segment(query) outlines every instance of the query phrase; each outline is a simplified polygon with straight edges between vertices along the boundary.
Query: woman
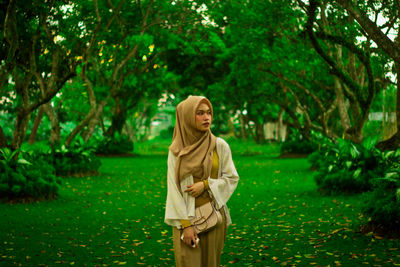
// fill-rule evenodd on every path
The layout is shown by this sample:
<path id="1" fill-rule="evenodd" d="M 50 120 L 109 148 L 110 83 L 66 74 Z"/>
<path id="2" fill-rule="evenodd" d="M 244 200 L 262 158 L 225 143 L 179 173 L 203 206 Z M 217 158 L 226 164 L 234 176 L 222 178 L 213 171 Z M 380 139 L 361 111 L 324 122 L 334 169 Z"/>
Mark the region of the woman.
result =
<path id="1" fill-rule="evenodd" d="M 212 105 L 207 98 L 198 96 L 191 96 L 177 105 L 176 113 L 176 121 L 172 143 L 169 148 L 168 163 L 168 190 L 165 217 L 165 222 L 173 227 L 173 238 L 176 266 L 183 266 L 192 267 L 201 266 L 206 267 L 219 266 L 220 258 L 226 237 L 227 226 L 232 223 L 226 203 L 236 188 L 239 178 L 232 160 L 231 152 L 228 145 L 223 139 L 215 137 L 210 130 L 213 117 Z M 195 214 L 195 208 L 204 204 L 212 200 L 223 217 L 223 222 L 206 233 L 201 233 L 197 235 L 191 225 L 190 220 Z"/>

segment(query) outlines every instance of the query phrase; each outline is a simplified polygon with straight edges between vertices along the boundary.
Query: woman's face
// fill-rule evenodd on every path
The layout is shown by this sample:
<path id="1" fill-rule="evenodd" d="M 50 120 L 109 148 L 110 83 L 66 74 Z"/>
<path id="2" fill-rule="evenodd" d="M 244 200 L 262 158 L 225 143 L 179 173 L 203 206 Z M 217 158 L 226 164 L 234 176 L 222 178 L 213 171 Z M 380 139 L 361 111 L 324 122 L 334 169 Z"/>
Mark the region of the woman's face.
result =
<path id="1" fill-rule="evenodd" d="M 205 103 L 201 103 L 196 111 L 196 128 L 201 131 L 205 131 L 209 130 L 212 122 L 212 118 L 211 111 L 210 107 L 206 104 Z"/>

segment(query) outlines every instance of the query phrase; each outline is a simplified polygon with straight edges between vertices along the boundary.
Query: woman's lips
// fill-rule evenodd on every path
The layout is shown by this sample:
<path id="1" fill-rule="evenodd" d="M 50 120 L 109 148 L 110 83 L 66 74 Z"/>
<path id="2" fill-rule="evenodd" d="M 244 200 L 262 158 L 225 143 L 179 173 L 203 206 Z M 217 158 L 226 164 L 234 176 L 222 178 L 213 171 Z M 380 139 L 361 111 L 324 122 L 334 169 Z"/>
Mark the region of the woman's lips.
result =
<path id="1" fill-rule="evenodd" d="M 209 123 L 203 123 L 203 126 L 209 126 L 211 124 Z"/>

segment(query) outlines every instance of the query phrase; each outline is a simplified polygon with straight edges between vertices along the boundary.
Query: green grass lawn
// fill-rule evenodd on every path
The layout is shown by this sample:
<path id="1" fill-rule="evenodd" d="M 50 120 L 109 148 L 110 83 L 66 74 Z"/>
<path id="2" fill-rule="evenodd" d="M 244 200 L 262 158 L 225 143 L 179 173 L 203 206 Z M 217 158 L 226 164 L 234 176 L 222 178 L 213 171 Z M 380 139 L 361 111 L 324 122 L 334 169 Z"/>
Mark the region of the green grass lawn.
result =
<path id="1" fill-rule="evenodd" d="M 58 200 L 29 204 L 0 204 L 0 266 L 16 265 L 25 266 L 121 266 L 173 266 L 174 262 L 171 237 L 173 229 L 163 223 L 166 194 L 166 154 L 155 146 L 142 156 L 130 158 L 102 158 L 101 176 L 81 178 L 65 178 Z M 400 241 L 387 239 L 358 233 L 358 226 L 367 220 L 361 216 L 360 209 L 363 200 L 362 196 L 322 196 L 318 194 L 306 159 L 275 159 L 279 150 L 273 145 L 265 146 L 260 150 L 253 147 L 244 149 L 242 144 L 233 142 L 231 146 L 241 180 L 235 193 L 228 204 L 233 222 L 229 229 L 222 259 L 222 265 L 251 266 L 298 265 L 343 266 L 400 264 Z"/>

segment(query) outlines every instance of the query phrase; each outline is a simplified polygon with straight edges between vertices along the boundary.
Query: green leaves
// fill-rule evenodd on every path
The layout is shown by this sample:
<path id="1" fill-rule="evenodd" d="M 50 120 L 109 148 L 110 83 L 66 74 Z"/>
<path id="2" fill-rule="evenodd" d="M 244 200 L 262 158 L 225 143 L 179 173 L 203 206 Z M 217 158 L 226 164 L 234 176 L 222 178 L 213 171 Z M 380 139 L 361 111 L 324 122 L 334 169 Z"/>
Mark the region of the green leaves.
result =
<path id="1" fill-rule="evenodd" d="M 60 181 L 54 176 L 53 169 L 44 159 L 38 156 L 39 154 L 32 151 L 19 150 L 18 159 L 13 158 L 16 154 L 7 149 L 3 149 L 2 156 L 7 158 L 7 160 L 0 160 L 3 164 L 0 167 L 0 194 L 3 199 L 6 198 L 10 201 L 24 201 L 29 202 L 41 198 L 54 198 L 59 190 L 59 185 Z"/>
<path id="2" fill-rule="evenodd" d="M 10 164 L 13 160 L 14 156 L 18 153 L 19 153 L 19 151 L 18 149 L 13 151 L 10 149 L 6 147 L 1 149 L 0 150 L 0 155 L 2 158 L 1 162 L 3 162 L 5 164 Z"/>
<path id="3" fill-rule="evenodd" d="M 349 168 L 350 170 L 350 168 L 352 165 L 352 161 L 346 161 L 345 164 L 348 170 Z"/>
<path id="4" fill-rule="evenodd" d="M 32 163 L 28 162 L 26 159 L 20 158 L 17 160 L 17 163 L 21 164 L 32 165 Z"/>
<path id="5" fill-rule="evenodd" d="M 14 165 L 14 164 L 19 165 L 17 164 L 28 165 L 32 165 L 31 163 L 22 157 L 21 150 L 19 149 L 12 151 L 8 148 L 6 147 L 1 149 L 0 150 L 0 162 L 4 164 L 4 166 L 8 166 L 10 167 Z M 17 153 L 19 153 L 17 159 L 14 159 Z"/>
<path id="6" fill-rule="evenodd" d="M 321 192 L 330 193 L 348 193 L 352 192 L 356 193 L 372 189 L 373 179 L 384 176 L 391 172 L 390 170 L 392 163 L 400 159 L 395 157 L 396 152 L 390 153 L 382 152 L 375 148 L 368 149 L 361 145 L 355 144 L 343 139 L 338 139 L 337 144 L 327 141 L 321 145 L 320 150 L 312 154 L 309 158 L 318 172 L 315 176 L 317 184 L 320 188 Z"/>
<path id="7" fill-rule="evenodd" d="M 357 168 L 353 174 L 353 177 L 356 179 L 359 177 L 362 171 L 361 167 L 360 169 L 359 167 L 358 170 Z"/>

